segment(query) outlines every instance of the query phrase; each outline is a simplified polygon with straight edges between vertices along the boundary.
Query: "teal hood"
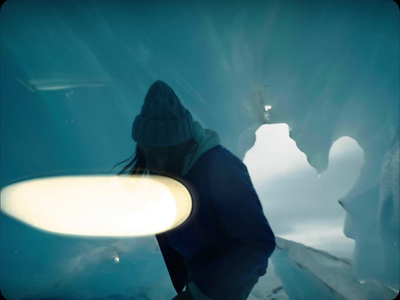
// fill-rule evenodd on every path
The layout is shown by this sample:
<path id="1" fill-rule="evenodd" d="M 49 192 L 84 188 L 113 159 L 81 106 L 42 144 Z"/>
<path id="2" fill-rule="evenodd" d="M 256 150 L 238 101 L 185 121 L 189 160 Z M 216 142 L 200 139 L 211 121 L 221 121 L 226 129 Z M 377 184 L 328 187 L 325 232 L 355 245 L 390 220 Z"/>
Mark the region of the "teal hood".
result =
<path id="1" fill-rule="evenodd" d="M 194 139 L 199 145 L 196 151 L 192 153 L 188 153 L 185 158 L 181 176 L 182 175 L 185 175 L 190 169 L 197 160 L 202 154 L 220 144 L 220 139 L 218 135 L 215 131 L 208 129 L 204 129 L 200 123 L 195 121 L 194 124 Z"/>

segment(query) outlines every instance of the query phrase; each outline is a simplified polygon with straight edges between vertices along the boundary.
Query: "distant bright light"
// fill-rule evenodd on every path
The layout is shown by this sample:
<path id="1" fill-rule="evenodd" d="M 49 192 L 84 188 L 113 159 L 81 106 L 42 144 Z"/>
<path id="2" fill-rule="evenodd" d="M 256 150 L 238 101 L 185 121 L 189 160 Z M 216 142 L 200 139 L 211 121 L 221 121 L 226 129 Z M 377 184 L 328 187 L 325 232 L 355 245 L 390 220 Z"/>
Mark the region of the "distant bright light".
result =
<path id="1" fill-rule="evenodd" d="M 272 106 L 270 105 L 265 105 L 264 107 L 265 111 L 268 111 L 272 109 Z"/>
<path id="2" fill-rule="evenodd" d="M 308 166 L 307 157 L 297 147 L 295 142 L 289 137 L 289 126 L 282 122 L 281 124 L 265 125 L 260 126 L 256 132 L 256 140 L 254 145 L 246 154 L 244 158 L 244 162 L 248 167 L 252 177 L 252 180 L 256 181 L 269 179 L 273 179 L 298 169 Z"/>
<path id="3" fill-rule="evenodd" d="M 191 211 L 192 205 L 190 193 L 180 182 L 164 176 L 117 176 L 73 176 L 36 179 L 10 185 L 1 190 L 1 210 L 6 214 L 34 227 L 55 233 L 86 236 L 139 236 L 158 233 L 174 228 L 187 219 Z"/>
<path id="4" fill-rule="evenodd" d="M 323 250 L 341 257 L 351 257 L 354 247 L 354 240 L 343 237 L 343 219 L 336 220 L 334 219 L 330 220 L 329 217 L 324 220 L 311 220 L 310 222 L 298 223 L 293 227 L 293 231 L 279 236 L 285 239 L 290 240 L 307 245 L 316 249 Z"/>

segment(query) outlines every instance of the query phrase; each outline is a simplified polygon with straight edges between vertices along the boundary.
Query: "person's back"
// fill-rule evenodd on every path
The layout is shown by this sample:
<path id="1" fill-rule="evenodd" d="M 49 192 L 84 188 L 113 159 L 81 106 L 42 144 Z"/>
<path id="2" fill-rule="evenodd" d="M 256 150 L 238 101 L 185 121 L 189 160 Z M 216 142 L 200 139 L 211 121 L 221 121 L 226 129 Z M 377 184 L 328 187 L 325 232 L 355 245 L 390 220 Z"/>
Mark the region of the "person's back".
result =
<path id="1" fill-rule="evenodd" d="M 130 164 L 132 173 L 140 167 L 171 175 L 184 183 L 189 189 L 193 197 L 193 210 L 189 218 L 180 226 L 170 231 L 156 235 L 174 286 L 178 294 L 177 299 L 246 299 L 259 277 L 266 273 L 269 258 L 275 247 L 275 239 L 264 213 L 260 202 L 252 184 L 246 167 L 239 159 L 219 144 L 219 137 L 214 131 L 205 129 L 197 122 L 193 122 L 191 115 L 183 106 L 171 88 L 161 81 L 157 81 L 150 87 L 140 114 L 136 117 L 132 130 L 132 137 L 137 143 L 136 164 Z M 186 285 L 186 291 L 182 291 Z"/>

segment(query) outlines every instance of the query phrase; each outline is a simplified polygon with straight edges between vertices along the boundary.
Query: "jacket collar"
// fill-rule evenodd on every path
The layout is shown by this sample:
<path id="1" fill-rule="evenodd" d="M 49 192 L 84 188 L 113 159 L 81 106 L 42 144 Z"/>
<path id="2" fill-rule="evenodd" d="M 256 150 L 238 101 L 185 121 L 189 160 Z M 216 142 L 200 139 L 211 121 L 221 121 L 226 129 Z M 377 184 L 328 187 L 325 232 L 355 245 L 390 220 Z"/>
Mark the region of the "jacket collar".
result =
<path id="1" fill-rule="evenodd" d="M 185 176 L 197 160 L 202 154 L 220 144 L 220 139 L 218 135 L 215 131 L 208 129 L 204 129 L 200 123 L 195 121 L 194 124 L 194 139 L 199 145 L 196 151 L 192 153 L 188 153 L 185 158 L 181 176 Z"/>

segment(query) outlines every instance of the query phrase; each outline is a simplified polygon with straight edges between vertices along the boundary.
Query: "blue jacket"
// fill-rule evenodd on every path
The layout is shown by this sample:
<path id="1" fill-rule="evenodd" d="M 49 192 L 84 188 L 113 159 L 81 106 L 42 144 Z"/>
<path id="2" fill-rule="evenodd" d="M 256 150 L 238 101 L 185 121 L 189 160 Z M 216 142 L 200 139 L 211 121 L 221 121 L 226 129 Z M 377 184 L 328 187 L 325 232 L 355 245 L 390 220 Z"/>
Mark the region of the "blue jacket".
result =
<path id="1" fill-rule="evenodd" d="M 183 177 L 183 182 L 189 189 L 193 198 L 193 210 L 188 220 L 178 227 L 165 233 L 156 235 L 174 286 L 178 294 L 190 280 L 206 295 L 216 300 L 221 299 L 246 299 L 259 277 L 266 273 L 269 258 L 275 247 L 275 237 L 263 212 L 261 204 L 251 182 L 246 166 L 235 156 L 222 146 L 218 145 L 202 154 Z"/>

